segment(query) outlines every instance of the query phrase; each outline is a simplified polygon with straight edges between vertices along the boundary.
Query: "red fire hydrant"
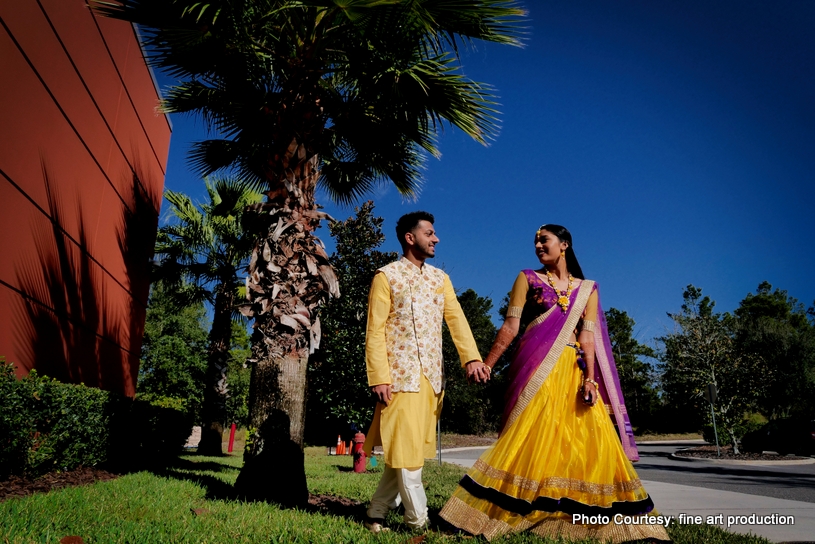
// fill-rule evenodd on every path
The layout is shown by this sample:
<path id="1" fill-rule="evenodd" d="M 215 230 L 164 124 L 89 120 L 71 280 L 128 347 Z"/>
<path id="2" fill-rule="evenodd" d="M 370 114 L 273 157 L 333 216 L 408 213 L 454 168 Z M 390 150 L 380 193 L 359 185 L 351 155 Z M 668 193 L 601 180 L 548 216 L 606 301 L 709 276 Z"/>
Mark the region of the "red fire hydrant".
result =
<path id="1" fill-rule="evenodd" d="M 354 437 L 353 459 L 354 467 L 354 472 L 358 473 L 362 473 L 366 471 L 366 456 L 363 447 L 365 440 L 365 435 L 361 432 L 357 432 Z"/>

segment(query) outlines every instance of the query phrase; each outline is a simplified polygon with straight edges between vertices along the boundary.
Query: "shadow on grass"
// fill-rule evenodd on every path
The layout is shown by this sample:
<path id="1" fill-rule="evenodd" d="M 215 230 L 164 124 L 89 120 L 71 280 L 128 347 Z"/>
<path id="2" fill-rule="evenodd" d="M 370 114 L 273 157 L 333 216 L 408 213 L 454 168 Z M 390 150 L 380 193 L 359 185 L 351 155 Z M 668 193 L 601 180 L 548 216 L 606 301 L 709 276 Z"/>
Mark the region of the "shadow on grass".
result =
<path id="1" fill-rule="evenodd" d="M 216 476 L 195 473 L 205 471 L 227 474 L 241 470 L 240 468 L 212 461 L 197 462 L 193 460 L 177 458 L 162 464 L 157 464 L 147 467 L 134 467 L 135 471 L 146 470 L 157 476 L 193 483 L 204 488 L 206 500 L 252 502 L 264 502 L 274 505 L 283 510 L 291 509 L 316 514 L 342 517 L 361 524 L 365 519 L 365 505 L 356 500 L 338 496 L 321 494 L 309 494 L 308 503 L 303 506 L 291 506 L 249 497 L 242 493 L 233 485 Z M 353 468 L 337 466 L 338 470 L 345 472 L 352 472 Z"/>

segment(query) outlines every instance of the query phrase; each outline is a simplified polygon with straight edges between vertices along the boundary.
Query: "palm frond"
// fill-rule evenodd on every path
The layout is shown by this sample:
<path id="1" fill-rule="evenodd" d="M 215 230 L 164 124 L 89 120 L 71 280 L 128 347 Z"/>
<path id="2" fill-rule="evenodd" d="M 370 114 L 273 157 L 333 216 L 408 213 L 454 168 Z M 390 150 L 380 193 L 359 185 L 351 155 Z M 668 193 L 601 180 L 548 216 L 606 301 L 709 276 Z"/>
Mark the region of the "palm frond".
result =
<path id="1" fill-rule="evenodd" d="M 422 59 L 401 74 L 396 85 L 398 93 L 408 102 L 421 104 L 434 121 L 439 123 L 445 120 L 457 127 L 483 145 L 487 140 L 495 138 L 499 127 L 494 91 L 491 87 L 468 79 L 458 72 L 451 55 L 447 54 L 430 59 Z"/>
<path id="2" fill-rule="evenodd" d="M 210 196 L 211 204 L 211 214 L 213 218 L 225 217 L 230 218 L 239 216 L 248 205 L 258 203 L 263 200 L 263 195 L 254 188 L 253 184 L 243 179 L 217 177 L 204 179 Z"/>
<path id="3" fill-rule="evenodd" d="M 426 1 L 413 3 L 415 22 L 427 35 L 437 52 L 441 52 L 446 45 L 458 53 L 458 39 L 479 40 L 515 46 L 520 46 L 526 30 L 521 24 L 526 16 L 526 11 L 517 2 L 502 0 L 428 0 Z"/>
<path id="4" fill-rule="evenodd" d="M 222 170 L 234 168 L 239 161 L 246 161 L 245 157 L 252 152 L 236 140 L 205 140 L 192 144 L 187 160 L 190 167 L 202 176 L 208 176 Z M 240 176 L 250 183 L 254 183 L 256 188 L 262 187 L 266 177 L 262 170 L 258 171 L 253 170 L 242 171 Z"/>
<path id="5" fill-rule="evenodd" d="M 337 140 L 334 145 L 324 149 L 321 155 L 321 170 L 320 183 L 328 196 L 336 202 L 347 204 L 353 203 L 379 183 L 392 182 L 399 192 L 407 198 L 414 198 L 418 195 L 422 182 L 421 172 L 424 162 L 424 156 L 413 141 L 404 137 L 396 141 L 377 140 L 373 138 L 361 138 L 357 145 L 352 145 L 346 141 Z"/>
<path id="6" fill-rule="evenodd" d="M 336 199 L 355 199 L 387 179 L 405 195 L 415 195 L 421 184 L 421 166 L 426 154 L 439 155 L 436 136 L 447 125 L 455 126 L 483 144 L 496 137 L 499 129 L 496 95 L 491 87 L 468 79 L 460 70 L 459 44 L 474 40 L 521 45 L 525 13 L 515 1 L 501 0 L 95 0 L 92 4 L 97 13 L 137 23 L 142 29 L 150 62 L 182 81 L 167 93 L 164 110 L 201 114 L 215 137 L 194 145 L 188 161 L 203 176 L 225 171 L 237 175 L 259 190 L 277 187 L 284 170 L 282 158 L 293 140 L 306 147 L 308 156 L 322 155 L 323 186 Z"/>

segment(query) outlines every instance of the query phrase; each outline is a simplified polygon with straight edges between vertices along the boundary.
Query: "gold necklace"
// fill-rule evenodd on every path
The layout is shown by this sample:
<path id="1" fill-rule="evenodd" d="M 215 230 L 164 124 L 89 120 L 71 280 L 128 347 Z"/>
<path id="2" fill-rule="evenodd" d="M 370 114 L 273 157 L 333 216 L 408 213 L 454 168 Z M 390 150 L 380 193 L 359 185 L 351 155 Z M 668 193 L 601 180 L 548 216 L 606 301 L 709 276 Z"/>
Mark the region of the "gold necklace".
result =
<path id="1" fill-rule="evenodd" d="M 570 298 L 573 288 L 573 276 L 569 273 L 569 283 L 566 291 L 560 291 L 556 288 L 553 276 L 547 268 L 546 273 L 548 282 L 558 296 L 556 303 L 561 307 L 564 313 L 568 310 L 570 303 Z"/>

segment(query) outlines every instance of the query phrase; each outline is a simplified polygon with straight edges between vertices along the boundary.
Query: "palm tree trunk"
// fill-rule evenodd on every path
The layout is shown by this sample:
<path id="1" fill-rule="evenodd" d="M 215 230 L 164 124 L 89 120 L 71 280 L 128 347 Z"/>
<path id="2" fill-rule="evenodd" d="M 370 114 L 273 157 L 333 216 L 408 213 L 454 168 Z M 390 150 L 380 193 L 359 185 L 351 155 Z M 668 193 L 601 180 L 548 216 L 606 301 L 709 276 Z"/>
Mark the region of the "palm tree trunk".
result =
<path id="1" fill-rule="evenodd" d="M 222 455 L 222 439 L 226 414 L 226 402 L 228 395 L 227 378 L 229 351 L 231 340 L 231 333 L 232 307 L 234 303 L 234 295 L 229 289 L 231 281 L 221 281 L 218 286 L 215 299 L 213 321 L 209 339 L 207 372 L 202 410 L 202 432 L 198 450 L 198 454 L 209 455 Z"/>
<path id="2" fill-rule="evenodd" d="M 245 452 L 245 464 L 235 484 L 239 494 L 251 499 L 271 501 L 290 506 L 306 505 L 308 497 L 304 468 L 303 445 L 308 356 L 319 346 L 320 336 L 319 308 L 330 296 L 339 296 L 337 279 L 319 240 L 312 234 L 326 214 L 318 211 L 314 198 L 318 173 L 316 155 L 306 153 L 305 147 L 292 143 L 280 171 L 285 172 L 278 185 L 286 189 L 267 193 L 268 201 L 259 207 L 266 220 L 265 235 L 257 242 L 250 261 L 247 293 L 250 303 L 243 308 L 244 314 L 255 317 L 252 350 L 253 367 L 249 403 L 252 438 Z"/>

